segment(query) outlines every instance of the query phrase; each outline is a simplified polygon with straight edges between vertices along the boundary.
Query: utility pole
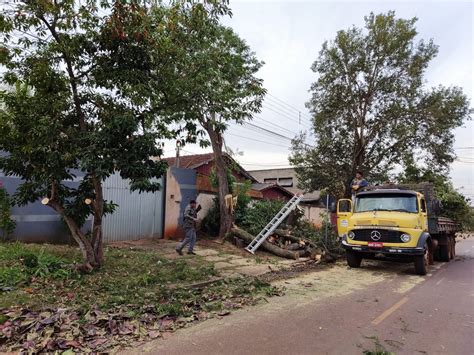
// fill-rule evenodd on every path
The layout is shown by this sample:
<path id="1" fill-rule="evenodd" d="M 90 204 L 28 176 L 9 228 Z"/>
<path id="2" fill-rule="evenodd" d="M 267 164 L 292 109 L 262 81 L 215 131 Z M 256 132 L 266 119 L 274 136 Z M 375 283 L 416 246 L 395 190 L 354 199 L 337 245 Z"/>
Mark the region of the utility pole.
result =
<path id="1" fill-rule="evenodd" d="M 176 142 L 176 152 L 175 167 L 179 168 L 180 166 L 180 143 L 178 139 Z"/>

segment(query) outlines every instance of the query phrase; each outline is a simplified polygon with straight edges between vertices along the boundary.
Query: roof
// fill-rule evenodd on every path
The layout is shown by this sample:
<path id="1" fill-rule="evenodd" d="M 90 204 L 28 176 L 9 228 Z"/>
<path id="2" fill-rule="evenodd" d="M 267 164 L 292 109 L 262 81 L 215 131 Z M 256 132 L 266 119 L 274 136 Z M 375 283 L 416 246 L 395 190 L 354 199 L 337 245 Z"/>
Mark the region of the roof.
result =
<path id="1" fill-rule="evenodd" d="M 263 191 L 274 188 L 275 189 L 279 190 L 286 194 L 290 196 L 293 196 L 294 194 L 292 192 L 277 184 L 261 183 L 253 183 L 252 185 L 252 189 L 255 190 L 259 191 Z"/>
<path id="2" fill-rule="evenodd" d="M 366 191 L 362 191 L 358 193 L 357 192 L 357 196 L 363 195 L 380 194 L 386 194 L 384 193 L 391 194 L 395 193 L 399 194 L 403 194 L 418 195 L 417 191 L 398 189 L 376 189 L 374 190 Z"/>
<path id="3" fill-rule="evenodd" d="M 257 169 L 247 170 L 250 172 L 261 172 L 265 171 L 286 170 L 295 170 L 295 168 L 293 167 L 283 167 L 281 168 L 273 168 Z"/>
<path id="4" fill-rule="evenodd" d="M 208 153 L 206 154 L 200 154 L 181 156 L 179 157 L 180 168 L 186 168 L 193 169 L 206 164 L 214 160 L 214 153 Z M 174 166 L 176 161 L 176 157 L 163 158 L 167 162 L 169 166 Z"/>
<path id="5" fill-rule="evenodd" d="M 306 193 L 305 192 L 302 200 L 303 202 L 316 201 L 320 200 L 321 196 L 321 192 L 319 191 L 313 191 L 315 192 Z"/>
<path id="6" fill-rule="evenodd" d="M 206 164 L 210 163 L 214 161 L 214 153 L 208 153 L 204 154 L 199 154 L 180 156 L 179 161 L 180 168 L 195 169 Z M 238 168 L 240 173 L 246 178 L 254 182 L 258 181 L 252 176 L 241 166 L 228 154 L 224 153 L 223 156 L 229 160 L 235 163 Z M 174 166 L 176 161 L 176 157 L 170 157 L 162 159 L 167 162 L 170 167 Z"/>

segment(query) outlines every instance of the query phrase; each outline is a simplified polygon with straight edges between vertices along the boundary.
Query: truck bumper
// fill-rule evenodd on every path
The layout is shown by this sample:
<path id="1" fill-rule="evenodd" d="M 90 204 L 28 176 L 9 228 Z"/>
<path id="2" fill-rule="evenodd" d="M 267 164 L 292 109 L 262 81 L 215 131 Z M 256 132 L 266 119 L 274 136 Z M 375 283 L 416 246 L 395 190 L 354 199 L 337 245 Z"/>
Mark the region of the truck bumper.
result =
<path id="1" fill-rule="evenodd" d="M 366 253 L 378 253 L 394 255 L 407 255 L 411 256 L 422 255 L 424 254 L 424 247 L 418 248 L 420 247 L 412 248 L 405 248 L 391 247 L 373 248 L 366 245 L 356 245 L 347 243 L 347 241 L 343 239 L 342 242 L 342 246 L 347 250 L 352 250 L 357 252 Z"/>

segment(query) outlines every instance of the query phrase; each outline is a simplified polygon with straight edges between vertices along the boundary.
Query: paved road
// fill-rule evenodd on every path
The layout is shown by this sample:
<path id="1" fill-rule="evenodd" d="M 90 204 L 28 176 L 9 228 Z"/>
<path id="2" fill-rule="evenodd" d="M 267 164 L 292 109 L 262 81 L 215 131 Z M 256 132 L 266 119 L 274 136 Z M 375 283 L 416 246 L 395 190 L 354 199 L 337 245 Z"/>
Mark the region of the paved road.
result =
<path id="1" fill-rule="evenodd" d="M 437 263 L 426 277 L 414 276 L 411 264 L 398 264 L 376 261 L 365 262 L 361 269 L 350 269 L 342 265 L 326 270 L 309 274 L 281 283 L 287 287 L 286 296 L 270 298 L 267 304 L 249 308 L 219 320 L 213 319 L 176 333 L 166 339 L 149 343 L 140 349 L 134 349 L 133 353 L 142 352 L 165 354 L 361 354 L 365 351 L 389 351 L 399 354 L 474 354 L 474 239 L 461 240 L 457 247 L 457 258 L 449 263 Z"/>

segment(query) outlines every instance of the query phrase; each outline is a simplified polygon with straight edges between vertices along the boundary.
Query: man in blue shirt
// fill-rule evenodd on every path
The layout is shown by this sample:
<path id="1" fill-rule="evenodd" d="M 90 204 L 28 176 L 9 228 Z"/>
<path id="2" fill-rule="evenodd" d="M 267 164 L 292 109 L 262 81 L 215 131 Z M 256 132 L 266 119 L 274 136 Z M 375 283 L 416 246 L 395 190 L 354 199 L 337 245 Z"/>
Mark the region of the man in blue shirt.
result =
<path id="1" fill-rule="evenodd" d="M 368 186 L 368 182 L 364 179 L 362 171 L 358 171 L 356 172 L 356 176 L 353 180 L 351 184 L 352 189 L 352 193 L 353 197 L 354 197 L 356 193 L 361 191 L 366 187 Z"/>

